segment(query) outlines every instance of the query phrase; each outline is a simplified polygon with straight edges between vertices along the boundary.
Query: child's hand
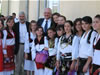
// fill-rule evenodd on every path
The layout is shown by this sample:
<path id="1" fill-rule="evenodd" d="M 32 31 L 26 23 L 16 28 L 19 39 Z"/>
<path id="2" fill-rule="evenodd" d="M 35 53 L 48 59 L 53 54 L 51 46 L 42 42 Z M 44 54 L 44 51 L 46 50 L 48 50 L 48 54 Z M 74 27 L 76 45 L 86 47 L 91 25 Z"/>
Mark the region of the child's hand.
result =
<path id="1" fill-rule="evenodd" d="M 48 50 L 47 46 L 46 48 L 45 46 L 44 50 Z"/>
<path id="2" fill-rule="evenodd" d="M 28 55 L 29 54 L 25 53 L 25 59 L 28 59 Z"/>
<path id="3" fill-rule="evenodd" d="M 75 65 L 73 61 L 70 67 L 70 71 L 73 71 L 75 67 Z"/>
<path id="4" fill-rule="evenodd" d="M 56 61 L 56 67 L 58 71 L 59 69 L 59 61 Z"/>
<path id="5" fill-rule="evenodd" d="M 78 67 L 79 65 L 80 64 L 76 63 L 75 68 L 76 71 L 78 71 Z"/>
<path id="6" fill-rule="evenodd" d="M 4 58 L 7 58 L 7 54 L 4 54 Z"/>
<path id="7" fill-rule="evenodd" d="M 93 67 L 91 65 L 90 72 L 92 74 Z"/>
<path id="8" fill-rule="evenodd" d="M 86 64 L 85 65 L 83 68 L 83 71 L 84 73 L 88 71 L 87 70 L 89 66 Z"/>

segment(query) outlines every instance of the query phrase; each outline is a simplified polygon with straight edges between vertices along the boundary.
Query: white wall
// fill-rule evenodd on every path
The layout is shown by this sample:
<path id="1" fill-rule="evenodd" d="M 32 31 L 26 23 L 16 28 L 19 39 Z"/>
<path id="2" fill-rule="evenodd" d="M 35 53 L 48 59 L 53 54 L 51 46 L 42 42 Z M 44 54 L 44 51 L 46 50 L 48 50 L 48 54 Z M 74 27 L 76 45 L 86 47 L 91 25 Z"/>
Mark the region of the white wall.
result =
<path id="1" fill-rule="evenodd" d="M 29 0 L 29 21 L 33 20 L 37 20 L 37 16 L 38 12 L 37 13 L 38 6 L 38 2 L 35 0 Z"/>
<path id="2" fill-rule="evenodd" d="M 89 1 L 91 0 L 83 1 L 79 0 L 81 1 L 72 0 L 74 1 L 64 1 L 60 0 L 60 13 L 65 16 L 66 16 L 67 19 L 74 20 L 76 18 L 86 16 L 90 16 L 94 17 L 96 14 L 100 14 L 100 1 L 99 0 L 97 1 Z"/>
<path id="3" fill-rule="evenodd" d="M 17 18 L 18 16 L 20 7 L 20 3 L 19 0 L 14 0 L 16 1 L 12 0 L 10 2 L 10 3 L 9 7 L 10 5 L 9 9 L 9 15 L 12 15 L 13 12 L 16 13 Z"/>

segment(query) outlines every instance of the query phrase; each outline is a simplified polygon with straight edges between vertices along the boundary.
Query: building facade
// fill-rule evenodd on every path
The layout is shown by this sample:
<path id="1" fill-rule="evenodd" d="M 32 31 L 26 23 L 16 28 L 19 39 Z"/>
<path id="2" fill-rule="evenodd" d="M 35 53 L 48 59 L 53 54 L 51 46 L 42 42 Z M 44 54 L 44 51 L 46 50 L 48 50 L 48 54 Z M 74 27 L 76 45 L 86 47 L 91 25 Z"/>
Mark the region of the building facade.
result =
<path id="1" fill-rule="evenodd" d="M 29 21 L 33 20 L 37 20 L 38 18 L 43 17 L 43 12 L 46 7 L 48 7 L 52 9 L 52 12 L 58 12 L 65 16 L 67 16 L 65 17 L 69 20 L 74 20 L 76 18 L 86 16 L 90 16 L 94 17 L 96 14 L 100 14 L 100 0 L 1 0 L 1 13 L 6 16 L 9 15 L 11 15 L 14 11 L 17 15 L 17 18 L 20 11 L 24 11 L 26 14 L 27 18 Z"/>

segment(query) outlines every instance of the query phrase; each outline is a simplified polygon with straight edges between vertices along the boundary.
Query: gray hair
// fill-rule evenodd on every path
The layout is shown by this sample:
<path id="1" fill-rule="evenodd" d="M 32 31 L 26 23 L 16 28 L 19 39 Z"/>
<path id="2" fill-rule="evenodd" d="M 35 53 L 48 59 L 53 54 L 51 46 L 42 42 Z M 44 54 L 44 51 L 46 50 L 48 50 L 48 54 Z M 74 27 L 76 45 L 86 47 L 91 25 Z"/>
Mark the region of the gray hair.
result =
<path id="1" fill-rule="evenodd" d="M 20 11 L 22 12 L 19 12 L 19 16 L 22 15 L 24 15 L 25 17 L 25 15 L 24 11 Z"/>
<path id="2" fill-rule="evenodd" d="M 52 11 L 51 8 L 46 8 L 45 7 L 44 12 L 48 10 L 52 15 Z"/>

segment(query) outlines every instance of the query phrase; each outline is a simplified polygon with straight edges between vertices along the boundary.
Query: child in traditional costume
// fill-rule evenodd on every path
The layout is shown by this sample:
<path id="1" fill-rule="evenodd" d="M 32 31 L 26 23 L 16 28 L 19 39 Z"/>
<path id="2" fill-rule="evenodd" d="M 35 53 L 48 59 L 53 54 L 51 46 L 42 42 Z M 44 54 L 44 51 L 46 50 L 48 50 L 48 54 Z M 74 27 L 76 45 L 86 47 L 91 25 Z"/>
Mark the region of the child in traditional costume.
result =
<path id="1" fill-rule="evenodd" d="M 0 75 L 3 75 L 3 47 L 2 43 L 3 41 L 2 42 L 3 38 L 3 30 L 2 32 L 3 26 L 3 22 L 4 21 L 0 20 Z"/>
<path id="2" fill-rule="evenodd" d="M 70 70 L 70 66 L 72 62 L 72 41 L 74 36 L 73 36 L 72 32 L 72 28 L 73 24 L 72 21 L 69 20 L 65 22 L 64 26 L 65 34 L 62 36 L 61 37 L 59 40 L 57 54 L 57 65 L 56 63 L 57 69 L 59 69 L 60 70 L 59 75 L 68 75 L 68 74 Z"/>
<path id="3" fill-rule="evenodd" d="M 24 53 L 25 51 L 25 57 L 24 70 L 28 71 L 27 72 L 27 75 L 30 75 L 32 71 L 32 75 L 34 75 L 34 60 L 32 61 L 31 49 L 33 40 L 36 38 L 36 32 L 35 34 L 36 28 L 37 26 L 36 21 L 32 20 L 30 24 L 30 32 L 28 33 L 27 31 L 25 43 L 25 48 Z"/>
<path id="4" fill-rule="evenodd" d="M 90 74 L 89 70 L 90 70 L 91 63 L 92 61 L 93 51 L 92 47 L 94 38 L 96 34 L 95 30 L 94 32 L 91 26 L 92 22 L 92 18 L 90 16 L 86 16 L 82 18 L 82 27 L 84 30 L 85 31 L 82 37 L 81 36 L 80 44 L 79 48 L 80 46 L 79 50 L 78 63 L 77 61 L 78 67 L 78 69 L 79 75 L 83 74 L 81 75 L 85 74 L 83 75 L 89 75 Z"/>
<path id="5" fill-rule="evenodd" d="M 58 41 L 56 37 L 55 39 L 55 34 L 56 34 L 55 30 L 53 28 L 49 28 L 47 31 L 47 35 L 48 35 L 46 38 L 45 43 L 46 41 L 45 45 L 46 43 L 47 50 L 49 55 L 47 60 L 45 64 L 45 66 L 44 75 L 53 75 L 55 72 L 54 71 L 56 67 L 55 68 L 56 61 L 57 47 L 57 41 Z"/>
<path id="6" fill-rule="evenodd" d="M 14 20 L 12 16 L 10 16 L 7 20 L 6 25 L 7 23 L 7 26 L 3 32 L 4 32 L 4 36 L 3 43 L 4 47 L 3 45 L 4 49 L 3 47 L 4 55 L 4 75 L 9 75 L 13 74 L 14 68 L 15 70 L 14 56 L 14 49 L 15 45 L 14 47 L 15 43 L 15 33 L 13 31 Z"/>
<path id="7" fill-rule="evenodd" d="M 72 46 L 72 59 L 71 70 L 76 70 L 77 72 L 77 68 L 76 65 L 77 67 L 76 63 L 78 58 L 79 52 L 79 50 L 80 40 L 83 33 L 82 24 L 82 19 L 81 18 L 77 18 L 76 20 L 75 18 L 74 25 L 74 35 L 75 35 L 73 39 Z"/>
<path id="8" fill-rule="evenodd" d="M 100 57 L 99 59 L 100 55 L 100 15 L 96 15 L 94 19 L 93 25 L 94 31 L 95 29 L 98 33 L 95 38 L 94 41 L 93 47 L 94 49 L 93 62 L 93 66 L 92 70 L 93 68 L 92 75 L 100 75 Z"/>
<path id="9" fill-rule="evenodd" d="M 43 63 L 39 61 L 43 59 L 41 57 L 44 57 L 40 55 L 44 55 L 42 53 L 46 51 L 45 49 L 44 51 L 45 47 L 45 38 L 43 34 L 43 28 L 41 27 L 37 27 L 36 32 L 36 37 L 33 41 L 32 46 L 31 52 L 32 50 L 32 60 L 35 60 L 35 68 L 34 75 L 44 75 L 44 63 Z M 40 57 L 39 57 L 39 56 L 40 56 Z"/>

